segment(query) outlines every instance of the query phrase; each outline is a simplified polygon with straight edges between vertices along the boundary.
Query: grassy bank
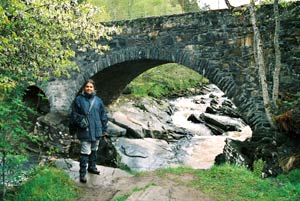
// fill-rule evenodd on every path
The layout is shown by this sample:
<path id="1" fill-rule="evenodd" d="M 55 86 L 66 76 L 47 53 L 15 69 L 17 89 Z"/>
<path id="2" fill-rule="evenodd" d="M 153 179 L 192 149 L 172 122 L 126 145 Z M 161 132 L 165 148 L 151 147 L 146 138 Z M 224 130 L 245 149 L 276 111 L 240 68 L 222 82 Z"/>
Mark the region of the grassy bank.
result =
<path id="1" fill-rule="evenodd" d="M 152 172 L 137 173 L 135 180 L 142 179 L 150 174 L 158 175 L 163 180 L 172 180 L 180 185 L 184 185 L 195 188 L 219 201 L 236 200 L 242 201 L 253 200 L 269 201 L 267 200 L 294 201 L 299 200 L 300 196 L 300 171 L 299 169 L 292 171 L 287 174 L 283 174 L 275 178 L 269 178 L 263 179 L 259 177 L 254 173 L 245 168 L 228 165 L 215 166 L 208 170 L 197 170 L 186 167 L 169 168 L 159 170 Z M 76 200 L 77 195 L 77 191 L 74 184 L 67 175 L 58 169 L 52 168 L 45 168 L 42 170 L 38 171 L 36 175 L 23 185 L 20 192 L 15 197 L 15 199 L 10 199 L 8 200 L 27 201 L 31 200 L 34 201 L 67 201 Z M 152 182 L 140 188 L 136 187 L 129 192 L 115 199 L 115 201 L 124 201 L 132 194 L 138 191 L 142 191 L 157 184 Z M 186 177 L 187 174 L 192 176 L 193 179 L 187 183 L 182 182 L 179 178 Z"/>
<path id="2" fill-rule="evenodd" d="M 141 180 L 145 177 L 149 177 L 149 175 L 158 175 L 162 180 L 166 180 L 178 183 L 178 185 L 184 185 L 200 191 L 218 201 L 272 201 L 276 200 L 285 201 L 295 201 L 300 199 L 300 171 L 299 169 L 292 171 L 287 174 L 283 174 L 275 178 L 270 178 L 262 179 L 254 173 L 245 168 L 226 164 L 219 166 L 215 166 L 208 170 L 197 170 L 186 167 L 169 168 L 158 170 L 154 172 L 145 172 L 136 174 L 135 181 L 139 176 Z M 124 201 L 135 192 L 144 190 L 147 188 L 134 188 L 129 192 L 121 196 L 114 199 L 114 201 Z M 183 182 L 185 177 L 194 178 L 187 182 Z M 158 185 L 158 183 L 149 183 L 146 187 Z"/>
<path id="3" fill-rule="evenodd" d="M 77 197 L 77 193 L 75 185 L 73 181 L 60 169 L 44 167 L 36 172 L 32 178 L 31 178 L 25 183 L 20 187 L 16 195 L 11 194 L 7 196 L 5 200 L 26 201 L 72 201 Z"/>
<path id="4" fill-rule="evenodd" d="M 222 201 L 233 200 L 262 200 L 260 201 L 276 200 L 285 201 L 300 200 L 300 171 L 299 169 L 292 171 L 287 174 L 283 174 L 275 178 L 270 178 L 264 179 L 260 178 L 252 172 L 245 168 L 228 165 L 223 165 L 221 166 L 215 166 L 207 171 L 201 170 L 195 170 L 188 168 L 183 168 L 185 167 L 165 169 L 157 171 L 157 174 L 163 178 L 168 176 L 168 174 L 173 174 L 177 175 L 189 173 L 197 176 L 187 185 L 198 188 L 201 191 L 213 197 L 214 199 Z"/>

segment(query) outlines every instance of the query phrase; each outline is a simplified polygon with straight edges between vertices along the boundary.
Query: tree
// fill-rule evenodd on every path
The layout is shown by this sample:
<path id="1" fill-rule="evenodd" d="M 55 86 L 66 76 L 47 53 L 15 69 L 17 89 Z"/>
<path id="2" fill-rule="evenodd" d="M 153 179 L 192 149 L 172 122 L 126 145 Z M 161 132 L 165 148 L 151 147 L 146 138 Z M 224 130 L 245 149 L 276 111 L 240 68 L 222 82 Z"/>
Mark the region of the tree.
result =
<path id="1" fill-rule="evenodd" d="M 225 0 L 226 5 L 230 11 L 231 10 L 234 8 L 230 3 L 229 0 Z"/>
<path id="2" fill-rule="evenodd" d="M 273 120 L 272 122 L 271 104 L 268 91 L 268 86 L 266 74 L 265 69 L 265 60 L 264 62 L 262 43 L 260 32 L 257 26 L 256 19 L 255 5 L 254 0 L 250 0 L 249 10 L 250 12 L 251 21 L 253 29 L 254 37 L 254 55 L 255 63 L 257 64 L 260 83 L 261 84 L 263 101 L 267 118 L 271 126 L 274 127 Z"/>
<path id="3" fill-rule="evenodd" d="M 274 3 L 274 14 L 275 22 L 274 41 L 275 59 L 275 65 L 273 75 L 273 84 L 272 97 L 274 106 L 278 107 L 277 106 L 277 104 L 279 89 L 279 78 L 281 67 L 281 53 L 279 45 L 279 38 L 280 24 L 278 4 L 278 0 L 275 0 Z"/>
<path id="4" fill-rule="evenodd" d="M 84 2 L 80 4 L 75 0 L 0 0 L 0 98 L 0 160 L 3 191 L 2 195 L 5 196 L 7 180 L 6 176 L 10 167 L 8 162 L 14 161 L 9 159 L 23 153 L 25 145 L 24 140 L 32 137 L 26 131 L 27 126 L 30 122 L 27 118 L 27 114 L 31 111 L 22 101 L 24 90 L 27 86 L 39 82 L 43 82 L 51 77 L 68 76 L 69 70 L 78 68 L 71 58 L 75 56 L 75 51 L 84 51 L 87 49 L 94 49 L 96 52 L 101 53 L 109 48 L 106 46 L 102 46 L 96 42 L 100 37 L 109 39 L 108 34 L 115 31 L 115 28 L 107 28 L 96 22 L 94 18 L 99 9 Z"/>
<path id="5" fill-rule="evenodd" d="M 182 8 L 182 11 L 185 12 L 192 12 L 199 11 L 199 7 L 198 6 L 197 0 L 178 0 L 179 3 Z"/>
<path id="6" fill-rule="evenodd" d="M 249 6 L 250 16 L 254 34 L 254 58 L 259 70 L 259 77 L 261 85 L 262 91 L 262 95 L 266 113 L 268 120 L 273 128 L 274 126 L 272 119 L 272 115 L 271 108 L 273 106 L 277 107 L 277 103 L 279 90 L 279 78 L 281 67 L 281 53 L 279 45 L 279 41 L 280 21 L 279 17 L 278 4 L 279 0 L 274 0 L 273 8 L 274 8 L 275 27 L 274 32 L 274 40 L 275 62 L 273 77 L 272 100 L 270 100 L 269 96 L 267 79 L 265 70 L 266 68 L 264 59 L 263 54 L 262 42 L 259 30 L 257 26 L 256 20 L 256 16 L 255 5 L 254 0 L 251 0 Z M 230 10 L 232 8 L 229 1 L 225 0 L 226 4 Z M 273 1 L 268 0 L 264 1 L 269 3 Z"/>

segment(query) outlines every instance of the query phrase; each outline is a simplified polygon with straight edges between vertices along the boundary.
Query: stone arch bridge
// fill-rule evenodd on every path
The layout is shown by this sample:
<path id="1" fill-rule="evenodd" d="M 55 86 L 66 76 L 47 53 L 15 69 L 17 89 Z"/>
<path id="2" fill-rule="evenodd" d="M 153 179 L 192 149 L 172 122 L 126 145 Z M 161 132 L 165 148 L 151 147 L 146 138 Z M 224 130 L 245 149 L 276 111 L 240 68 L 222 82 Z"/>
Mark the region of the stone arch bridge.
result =
<path id="1" fill-rule="evenodd" d="M 108 26 L 118 25 L 124 30 L 118 35 L 114 35 L 112 41 L 100 41 L 110 46 L 110 50 L 102 55 L 98 55 L 91 50 L 77 55 L 76 60 L 81 72 L 71 72 L 71 79 L 55 78 L 40 87 L 49 99 L 51 112 L 68 112 L 73 101 L 82 84 L 89 78 L 95 79 L 99 94 L 107 105 L 118 97 L 127 84 L 140 74 L 149 69 L 158 65 L 172 62 L 181 64 L 194 70 L 207 77 L 210 81 L 218 86 L 236 105 L 247 122 L 253 129 L 269 127 L 265 114 L 258 77 L 258 70 L 253 61 L 253 32 L 246 7 L 232 13 L 228 10 L 216 10 L 178 15 L 145 18 L 141 19 L 104 23 Z M 299 89 L 300 65 L 300 13 L 297 8 L 300 4 L 297 3 L 289 7 L 281 9 L 282 16 L 280 40 L 281 44 L 283 68 L 281 74 L 281 89 L 288 90 Z M 271 69 L 267 73 L 271 81 L 272 65 L 274 61 L 273 38 L 274 27 L 273 6 L 264 6 L 258 12 L 258 23 L 263 37 L 266 63 Z"/>

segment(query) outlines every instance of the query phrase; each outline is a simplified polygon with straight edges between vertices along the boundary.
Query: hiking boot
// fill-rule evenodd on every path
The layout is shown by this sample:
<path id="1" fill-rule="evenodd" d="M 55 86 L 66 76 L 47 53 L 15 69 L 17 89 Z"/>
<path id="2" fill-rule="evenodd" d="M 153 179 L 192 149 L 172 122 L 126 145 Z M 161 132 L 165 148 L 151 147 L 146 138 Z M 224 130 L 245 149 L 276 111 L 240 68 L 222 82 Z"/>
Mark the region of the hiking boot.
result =
<path id="1" fill-rule="evenodd" d="M 87 179 L 86 176 L 80 176 L 80 182 L 83 183 L 87 183 Z"/>
<path id="2" fill-rule="evenodd" d="M 89 155 L 88 162 L 88 172 L 90 173 L 99 175 L 100 173 L 101 172 L 97 170 L 96 166 L 97 152 L 95 151 L 91 151 L 91 154 Z"/>
<path id="3" fill-rule="evenodd" d="M 81 183 L 85 183 L 87 182 L 86 173 L 88 159 L 88 155 L 82 154 L 80 156 L 79 163 L 80 161 L 79 165 L 80 167 L 79 171 L 80 179 L 79 179 Z"/>
<path id="4" fill-rule="evenodd" d="M 98 168 L 88 168 L 88 172 L 92 174 L 96 174 L 99 175 L 100 173 L 101 172 L 96 169 Z"/>

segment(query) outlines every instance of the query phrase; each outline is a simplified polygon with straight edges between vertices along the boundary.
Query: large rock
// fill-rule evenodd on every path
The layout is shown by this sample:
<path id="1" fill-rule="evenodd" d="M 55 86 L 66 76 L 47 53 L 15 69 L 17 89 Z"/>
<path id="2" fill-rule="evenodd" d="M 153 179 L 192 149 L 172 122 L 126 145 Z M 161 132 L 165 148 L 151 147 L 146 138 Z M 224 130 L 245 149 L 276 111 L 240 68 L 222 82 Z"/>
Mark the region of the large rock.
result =
<path id="1" fill-rule="evenodd" d="M 224 148 L 222 157 L 218 157 L 219 161 L 223 159 L 227 162 L 240 165 L 245 166 L 251 169 L 253 168 L 254 161 L 261 159 L 264 161 L 264 166 L 262 172 L 262 177 L 276 176 L 283 172 L 287 172 L 291 170 L 296 169 L 300 167 L 300 143 L 287 137 L 280 133 L 274 130 L 257 130 L 253 132 L 253 137 L 243 142 L 227 139 Z"/>
<path id="2" fill-rule="evenodd" d="M 243 142 L 237 141 L 239 140 L 235 140 L 228 138 L 225 141 L 225 145 L 223 151 L 224 157 L 226 162 L 232 163 L 237 165 L 246 167 L 250 168 L 252 164 L 253 160 L 244 152 L 247 151 L 249 143 L 247 141 Z"/>
<path id="3" fill-rule="evenodd" d="M 68 114 L 64 113 L 58 113 L 50 112 L 45 115 L 38 118 L 34 128 L 34 133 L 39 136 L 43 139 L 42 146 L 44 149 L 49 150 L 55 150 L 60 154 L 68 154 L 72 143 L 74 139 L 69 133 L 69 118 Z"/>
<path id="4" fill-rule="evenodd" d="M 121 157 L 121 162 L 126 166 L 132 170 L 139 171 L 147 171 L 154 170 L 159 168 L 166 167 L 176 162 L 175 154 L 167 142 L 163 140 L 156 139 L 150 138 L 138 139 L 118 138 L 114 143 L 116 149 L 118 153 Z"/>
<path id="5" fill-rule="evenodd" d="M 174 133 L 174 128 L 170 127 L 167 123 L 171 121 L 170 115 L 172 112 L 170 105 L 164 101 L 160 101 L 158 102 L 152 99 L 142 98 L 137 100 L 127 99 L 127 101 L 125 97 L 121 97 L 118 103 L 110 106 L 111 114 L 112 121 L 116 124 L 126 129 L 127 130 L 126 135 L 127 137 L 136 138 L 141 138 L 150 137 L 152 138 L 168 140 L 168 133 Z"/>
<path id="6" fill-rule="evenodd" d="M 215 114 L 202 113 L 200 116 L 200 119 L 205 122 L 205 125 L 209 127 L 215 135 L 221 135 L 229 131 L 241 131 L 246 125 L 242 120 L 237 118 L 233 118 L 226 116 L 215 115 Z"/>

